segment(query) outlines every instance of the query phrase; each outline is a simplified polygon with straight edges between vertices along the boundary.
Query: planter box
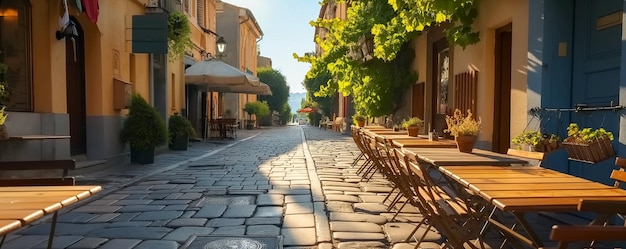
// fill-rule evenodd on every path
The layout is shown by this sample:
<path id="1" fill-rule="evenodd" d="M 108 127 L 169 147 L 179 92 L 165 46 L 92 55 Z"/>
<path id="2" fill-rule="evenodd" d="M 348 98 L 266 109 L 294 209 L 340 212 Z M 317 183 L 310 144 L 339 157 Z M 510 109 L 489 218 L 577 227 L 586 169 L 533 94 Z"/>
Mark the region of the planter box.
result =
<path id="1" fill-rule="evenodd" d="M 599 139 L 595 142 L 587 144 L 582 144 L 567 142 L 563 142 L 563 145 L 566 149 L 568 154 L 569 160 L 584 162 L 593 164 L 604 160 L 613 157 L 615 153 L 612 147 L 611 141 L 608 137 L 604 137 Z"/>

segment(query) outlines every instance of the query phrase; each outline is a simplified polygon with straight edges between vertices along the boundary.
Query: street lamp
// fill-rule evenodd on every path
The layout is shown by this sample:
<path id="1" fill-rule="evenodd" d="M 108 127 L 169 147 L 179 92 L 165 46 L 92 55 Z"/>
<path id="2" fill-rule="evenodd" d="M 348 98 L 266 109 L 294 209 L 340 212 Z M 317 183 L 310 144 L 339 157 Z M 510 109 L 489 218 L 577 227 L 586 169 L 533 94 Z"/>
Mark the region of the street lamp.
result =
<path id="1" fill-rule="evenodd" d="M 227 44 L 223 37 L 220 36 L 216 42 L 217 45 L 218 55 L 220 58 L 224 56 L 223 54 L 227 45 Z"/>

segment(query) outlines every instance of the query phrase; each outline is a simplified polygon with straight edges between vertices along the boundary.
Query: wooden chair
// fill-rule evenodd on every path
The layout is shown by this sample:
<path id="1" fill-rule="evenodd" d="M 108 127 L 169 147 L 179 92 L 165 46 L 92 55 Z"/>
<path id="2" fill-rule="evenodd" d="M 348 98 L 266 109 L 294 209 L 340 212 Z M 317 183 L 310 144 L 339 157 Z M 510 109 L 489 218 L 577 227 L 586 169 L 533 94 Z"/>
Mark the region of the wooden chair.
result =
<path id="1" fill-rule="evenodd" d="M 602 214 L 596 220 L 596 222 L 587 226 L 583 225 L 557 225 L 553 226 L 549 239 L 559 242 L 558 247 L 560 249 L 566 249 L 571 243 L 578 242 L 583 242 L 588 243 L 589 246 L 593 246 L 595 242 L 608 241 L 626 241 L 626 226 L 604 225 L 600 225 L 597 223 L 602 223 L 604 219 L 607 219 L 614 214 L 626 210 L 626 201 L 599 200 L 587 199 L 582 199 L 578 206 L 578 210 L 582 212 L 591 211 Z M 575 248 L 581 248 L 579 243 Z"/>
<path id="2" fill-rule="evenodd" d="M 621 184 L 626 182 L 626 158 L 616 157 L 615 165 L 619 167 L 619 169 L 615 170 L 613 170 L 610 176 L 611 179 L 615 180 L 614 187 L 619 188 Z"/>

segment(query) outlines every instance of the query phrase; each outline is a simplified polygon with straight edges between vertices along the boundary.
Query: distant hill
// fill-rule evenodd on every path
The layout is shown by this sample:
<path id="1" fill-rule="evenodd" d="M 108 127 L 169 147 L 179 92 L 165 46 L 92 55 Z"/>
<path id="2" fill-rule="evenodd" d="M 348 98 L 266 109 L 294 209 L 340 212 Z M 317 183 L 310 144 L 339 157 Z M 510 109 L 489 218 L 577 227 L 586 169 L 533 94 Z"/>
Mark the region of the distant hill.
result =
<path id="1" fill-rule="evenodd" d="M 291 109 L 291 112 L 295 114 L 297 111 L 298 110 L 300 109 L 302 100 L 305 99 L 306 93 L 290 93 L 288 101 L 288 103 Z"/>

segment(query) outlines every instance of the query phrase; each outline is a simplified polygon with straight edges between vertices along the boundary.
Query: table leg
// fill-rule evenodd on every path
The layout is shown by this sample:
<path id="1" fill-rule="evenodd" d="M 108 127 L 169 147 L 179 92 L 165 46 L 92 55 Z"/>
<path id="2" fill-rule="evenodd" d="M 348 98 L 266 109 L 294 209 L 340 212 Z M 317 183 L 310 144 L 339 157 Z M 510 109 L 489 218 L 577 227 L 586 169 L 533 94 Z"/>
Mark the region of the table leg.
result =
<path id="1" fill-rule="evenodd" d="M 56 227 L 58 214 L 58 210 L 57 212 L 54 212 L 52 221 L 51 225 L 50 234 L 49 236 L 47 248 L 50 249 L 52 248 L 53 241 Z"/>

